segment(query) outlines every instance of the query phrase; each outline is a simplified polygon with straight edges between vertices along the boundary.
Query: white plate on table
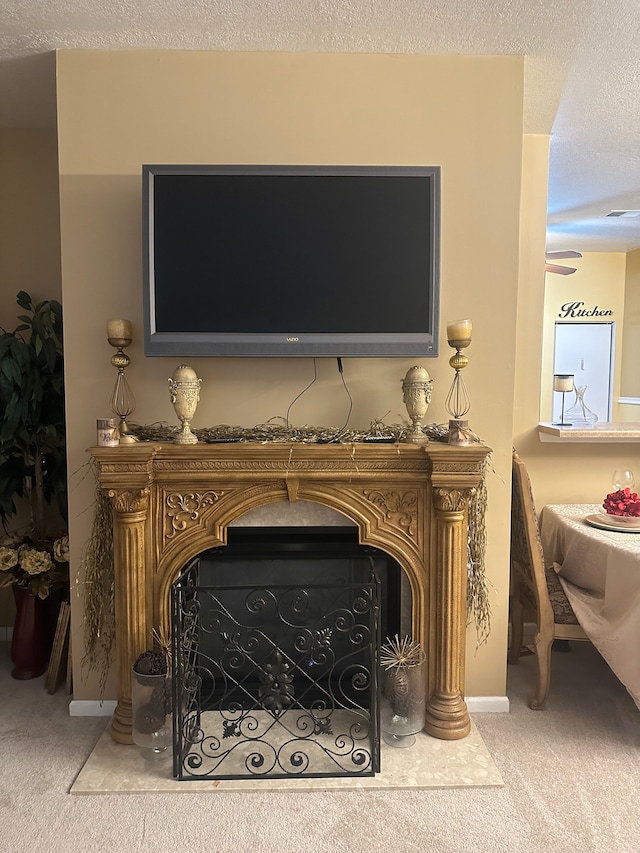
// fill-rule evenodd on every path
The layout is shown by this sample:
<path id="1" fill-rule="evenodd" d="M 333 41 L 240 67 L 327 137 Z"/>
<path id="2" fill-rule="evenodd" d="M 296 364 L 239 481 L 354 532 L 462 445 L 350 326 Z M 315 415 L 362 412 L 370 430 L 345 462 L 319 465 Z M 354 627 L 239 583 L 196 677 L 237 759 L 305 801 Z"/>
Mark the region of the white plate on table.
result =
<path id="1" fill-rule="evenodd" d="M 616 521 L 611 520 L 604 514 L 592 514 L 585 517 L 586 523 L 593 527 L 609 531 L 640 534 L 640 526 L 632 526 Z"/>

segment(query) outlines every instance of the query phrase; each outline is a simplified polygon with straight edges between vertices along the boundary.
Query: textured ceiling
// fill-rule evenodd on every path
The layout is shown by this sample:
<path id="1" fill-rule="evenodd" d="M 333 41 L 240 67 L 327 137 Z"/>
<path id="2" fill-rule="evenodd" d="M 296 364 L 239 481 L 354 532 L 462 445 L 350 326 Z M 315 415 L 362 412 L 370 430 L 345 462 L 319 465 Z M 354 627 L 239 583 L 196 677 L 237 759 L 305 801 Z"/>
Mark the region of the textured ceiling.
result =
<path id="1" fill-rule="evenodd" d="M 0 127 L 52 126 L 56 116 L 52 51 L 59 48 L 130 49 L 135 48 L 409 53 L 414 54 L 523 54 L 525 58 L 525 132 L 551 134 L 548 234 L 548 250 L 575 249 L 582 251 L 627 251 L 640 247 L 640 218 L 603 218 L 613 209 L 640 209 L 640 13 L 637 0 L 406 0 L 100 0 L 2 0 L 2 28 L 0 32 Z"/>

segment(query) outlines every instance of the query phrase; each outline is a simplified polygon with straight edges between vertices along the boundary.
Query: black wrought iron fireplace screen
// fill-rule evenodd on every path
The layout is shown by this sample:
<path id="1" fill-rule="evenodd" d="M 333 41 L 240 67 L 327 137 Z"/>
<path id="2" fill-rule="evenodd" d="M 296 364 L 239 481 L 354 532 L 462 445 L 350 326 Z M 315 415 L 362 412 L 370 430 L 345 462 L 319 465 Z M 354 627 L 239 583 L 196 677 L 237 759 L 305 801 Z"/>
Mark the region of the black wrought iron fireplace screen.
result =
<path id="1" fill-rule="evenodd" d="M 381 635 L 391 636 L 399 630 L 400 567 L 387 553 L 358 544 L 355 530 L 348 528 L 230 528 L 228 546 L 205 552 L 188 565 L 172 586 L 173 775 L 180 780 L 358 776 L 373 776 L 380 768 L 378 655 Z"/>

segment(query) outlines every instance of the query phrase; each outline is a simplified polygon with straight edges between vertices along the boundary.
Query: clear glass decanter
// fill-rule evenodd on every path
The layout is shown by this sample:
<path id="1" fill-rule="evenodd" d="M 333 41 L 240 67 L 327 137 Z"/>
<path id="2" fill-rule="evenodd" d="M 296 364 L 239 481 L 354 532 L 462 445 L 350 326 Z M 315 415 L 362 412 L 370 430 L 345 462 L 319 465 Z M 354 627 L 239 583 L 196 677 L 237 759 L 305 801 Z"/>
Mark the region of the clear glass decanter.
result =
<path id="1" fill-rule="evenodd" d="M 565 421 L 574 425 L 592 425 L 598 421 L 598 415 L 590 410 L 585 403 L 584 398 L 587 386 L 574 386 L 576 397 L 574 404 L 565 413 Z"/>

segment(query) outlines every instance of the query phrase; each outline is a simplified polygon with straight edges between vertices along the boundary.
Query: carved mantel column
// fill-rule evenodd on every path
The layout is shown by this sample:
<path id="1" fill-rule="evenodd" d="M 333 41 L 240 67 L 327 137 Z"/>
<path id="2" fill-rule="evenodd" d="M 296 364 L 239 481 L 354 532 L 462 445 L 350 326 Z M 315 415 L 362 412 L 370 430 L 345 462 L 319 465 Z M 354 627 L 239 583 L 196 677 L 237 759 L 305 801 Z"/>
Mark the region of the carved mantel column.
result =
<path id="1" fill-rule="evenodd" d="M 426 714 L 425 730 L 430 734 L 441 739 L 461 739 L 470 732 L 470 719 L 464 697 L 467 600 L 467 572 L 468 502 L 476 487 L 480 485 L 483 474 L 484 461 L 490 450 L 487 446 L 478 444 L 461 447 L 429 444 L 426 449 L 432 464 L 431 473 L 434 547 L 431 552 L 433 561 L 430 574 L 432 595 L 431 618 L 431 637 L 434 644 L 433 670 Z"/>
<path id="2" fill-rule="evenodd" d="M 435 576 L 435 621 L 434 630 L 438 652 L 435 662 L 435 688 L 427 704 L 425 730 L 430 734 L 442 739 L 457 739 L 466 736 L 470 730 L 470 720 L 467 707 L 463 697 L 464 683 L 464 648 L 466 632 L 466 595 L 467 531 L 466 516 L 470 491 L 453 488 L 436 488 L 433 492 L 436 533 L 436 551 L 439 561 L 439 570 Z"/>
<path id="3" fill-rule="evenodd" d="M 127 630 L 119 633 L 116 649 L 118 673 L 118 701 L 111 726 L 111 733 L 114 740 L 121 743 L 132 743 L 131 667 L 137 656 L 150 647 L 151 628 L 148 623 L 146 603 L 145 528 L 149 503 L 150 489 L 146 487 L 136 490 L 120 490 L 110 489 L 107 493 L 112 502 L 115 517 L 114 530 L 115 602 L 115 619 L 118 626 L 127 625 Z"/>

